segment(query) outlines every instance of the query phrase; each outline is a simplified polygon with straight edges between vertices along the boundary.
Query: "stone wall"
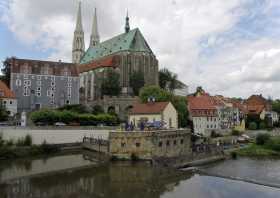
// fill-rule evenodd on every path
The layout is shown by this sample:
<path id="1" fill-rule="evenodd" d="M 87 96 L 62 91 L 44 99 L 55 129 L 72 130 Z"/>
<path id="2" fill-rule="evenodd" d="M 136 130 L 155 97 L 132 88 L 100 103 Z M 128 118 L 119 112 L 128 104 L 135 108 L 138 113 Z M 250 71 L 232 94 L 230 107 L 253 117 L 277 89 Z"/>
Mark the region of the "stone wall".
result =
<path id="1" fill-rule="evenodd" d="M 110 142 L 110 146 L 109 150 L 111 155 L 120 158 L 130 159 L 132 155 L 136 156 L 140 159 L 149 159 L 149 160 L 160 157 L 177 157 L 191 153 L 191 133 L 189 129 L 182 130 L 166 130 L 162 131 L 134 132 L 110 132 L 109 137 Z"/>

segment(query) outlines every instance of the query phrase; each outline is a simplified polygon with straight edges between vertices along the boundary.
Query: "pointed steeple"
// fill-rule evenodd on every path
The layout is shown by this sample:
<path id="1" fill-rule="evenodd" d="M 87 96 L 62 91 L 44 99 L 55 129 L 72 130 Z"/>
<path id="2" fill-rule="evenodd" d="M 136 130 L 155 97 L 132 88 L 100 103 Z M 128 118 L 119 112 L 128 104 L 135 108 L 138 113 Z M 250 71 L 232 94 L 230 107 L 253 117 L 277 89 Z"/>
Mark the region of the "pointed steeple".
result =
<path id="1" fill-rule="evenodd" d="M 82 16 L 81 5 L 81 1 L 79 1 L 79 5 L 78 12 L 77 16 L 76 27 L 75 31 L 83 31 L 82 20 Z"/>
<path id="2" fill-rule="evenodd" d="M 90 47 L 93 47 L 97 45 L 98 43 L 99 45 L 100 39 L 98 31 L 97 15 L 97 12 L 96 7 L 94 13 L 92 28 L 92 31 L 90 39 Z"/>
<path id="3" fill-rule="evenodd" d="M 128 11 L 127 12 L 126 18 L 125 29 L 125 33 L 128 33 L 130 30 L 129 20 Z"/>
<path id="4" fill-rule="evenodd" d="M 84 36 L 83 28 L 82 23 L 82 15 L 81 6 L 81 2 L 80 0 L 79 5 L 77 17 L 76 27 L 74 33 L 73 43 L 72 50 L 72 62 L 75 63 L 79 63 L 81 59 L 84 54 L 85 51 Z"/>

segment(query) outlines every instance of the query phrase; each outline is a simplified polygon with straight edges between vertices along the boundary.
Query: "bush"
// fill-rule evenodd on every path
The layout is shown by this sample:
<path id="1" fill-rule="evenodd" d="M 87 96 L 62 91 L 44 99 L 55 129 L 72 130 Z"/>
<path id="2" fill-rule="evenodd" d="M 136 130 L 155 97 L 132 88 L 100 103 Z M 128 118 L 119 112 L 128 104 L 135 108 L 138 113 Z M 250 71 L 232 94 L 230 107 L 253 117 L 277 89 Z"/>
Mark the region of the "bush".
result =
<path id="1" fill-rule="evenodd" d="M 257 128 L 257 124 L 254 122 L 250 122 L 249 125 L 249 129 L 252 130 L 256 130 Z"/>
<path id="2" fill-rule="evenodd" d="M 265 143 L 265 147 L 268 149 L 270 149 L 276 151 L 280 151 L 280 138 L 278 137 L 276 138 L 271 138 Z"/>
<path id="3" fill-rule="evenodd" d="M 24 141 L 24 146 L 31 146 L 32 144 L 32 138 L 29 134 L 25 136 Z"/>
<path id="4" fill-rule="evenodd" d="M 239 136 L 241 134 L 240 131 L 233 129 L 231 134 L 234 136 Z"/>
<path id="5" fill-rule="evenodd" d="M 267 127 L 265 122 L 261 121 L 263 122 L 260 122 L 259 127 L 259 129 L 266 129 L 266 127 Z"/>
<path id="6" fill-rule="evenodd" d="M 70 111 L 76 113 L 81 113 L 79 114 L 85 113 L 89 113 L 88 109 L 85 105 L 79 104 L 75 104 L 71 105 L 66 105 L 57 109 L 60 111 Z"/>
<path id="7" fill-rule="evenodd" d="M 13 139 L 11 139 L 7 141 L 6 144 L 8 146 L 13 146 L 14 144 L 14 143 Z"/>
<path id="8" fill-rule="evenodd" d="M 256 144 L 259 145 L 263 145 L 269 141 L 270 139 L 270 135 L 266 133 L 261 133 L 263 134 L 258 134 L 256 138 Z"/>

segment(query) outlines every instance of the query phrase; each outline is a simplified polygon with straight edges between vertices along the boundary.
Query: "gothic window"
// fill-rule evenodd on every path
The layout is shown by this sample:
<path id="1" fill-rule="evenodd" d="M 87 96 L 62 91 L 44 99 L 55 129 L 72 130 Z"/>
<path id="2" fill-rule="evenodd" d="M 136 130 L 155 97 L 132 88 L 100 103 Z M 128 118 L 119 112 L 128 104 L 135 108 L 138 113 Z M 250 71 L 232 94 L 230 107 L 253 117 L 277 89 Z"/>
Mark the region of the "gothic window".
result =
<path id="1" fill-rule="evenodd" d="M 22 80 L 18 79 L 16 81 L 16 86 L 21 86 L 21 81 Z"/>

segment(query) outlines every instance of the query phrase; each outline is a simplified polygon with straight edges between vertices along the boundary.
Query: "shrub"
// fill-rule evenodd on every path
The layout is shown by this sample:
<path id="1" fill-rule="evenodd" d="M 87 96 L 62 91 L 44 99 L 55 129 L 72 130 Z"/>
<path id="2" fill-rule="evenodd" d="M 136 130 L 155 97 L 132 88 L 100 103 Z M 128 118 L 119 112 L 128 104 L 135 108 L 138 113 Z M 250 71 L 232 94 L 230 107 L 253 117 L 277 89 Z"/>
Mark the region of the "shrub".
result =
<path id="1" fill-rule="evenodd" d="M 266 123 L 262 121 L 261 123 L 260 121 L 259 128 L 260 129 L 266 129 Z"/>
<path id="2" fill-rule="evenodd" d="M 16 142 L 16 146 L 21 147 L 19 146 L 24 146 L 24 139 L 23 138 L 19 138 Z"/>
<path id="3" fill-rule="evenodd" d="M 233 129 L 231 134 L 234 136 L 239 136 L 241 134 L 240 131 Z"/>
<path id="4" fill-rule="evenodd" d="M 8 146 L 13 146 L 14 144 L 14 143 L 13 139 L 11 139 L 7 141 L 6 144 Z"/>
<path id="5" fill-rule="evenodd" d="M 265 147 L 272 150 L 276 151 L 280 151 L 280 138 L 278 137 L 276 138 L 271 138 L 265 143 Z"/>
<path id="6" fill-rule="evenodd" d="M 99 105 L 96 105 L 92 107 L 92 114 L 96 115 L 104 113 L 104 111 L 103 107 Z"/>
<path id="7" fill-rule="evenodd" d="M 32 139 L 31 134 L 30 136 L 29 134 L 25 136 L 24 141 L 24 146 L 31 146 L 32 144 Z"/>
<path id="8" fill-rule="evenodd" d="M 252 130 L 256 130 L 257 128 L 257 124 L 254 122 L 250 122 L 249 125 L 249 129 Z"/>
<path id="9" fill-rule="evenodd" d="M 89 113 L 88 109 L 85 105 L 79 104 L 75 104 L 71 105 L 66 105 L 57 109 L 60 111 L 69 111 L 82 114 L 83 113 Z"/>
<path id="10" fill-rule="evenodd" d="M 269 141 L 270 139 L 270 135 L 266 133 L 261 133 L 263 134 L 258 134 L 256 138 L 256 144 L 259 145 L 263 145 Z"/>

